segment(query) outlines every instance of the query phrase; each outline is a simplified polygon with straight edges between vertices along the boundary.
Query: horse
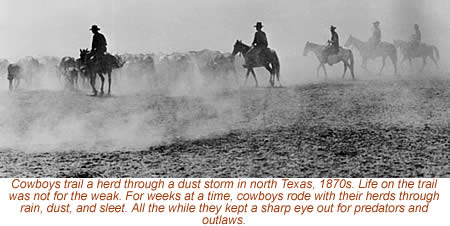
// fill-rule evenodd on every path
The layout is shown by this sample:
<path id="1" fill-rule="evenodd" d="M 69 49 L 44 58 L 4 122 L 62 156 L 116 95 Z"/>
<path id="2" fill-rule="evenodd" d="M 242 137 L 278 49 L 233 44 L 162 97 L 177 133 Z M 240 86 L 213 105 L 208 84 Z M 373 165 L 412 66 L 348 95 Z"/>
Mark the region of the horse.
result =
<path id="1" fill-rule="evenodd" d="M 21 79 L 25 80 L 28 86 L 31 87 L 33 82 L 33 79 L 35 79 L 35 76 L 41 72 L 42 66 L 38 60 L 33 57 L 29 56 L 22 58 L 16 63 L 21 67 L 21 76 L 20 74 Z"/>
<path id="2" fill-rule="evenodd" d="M 368 42 L 364 42 L 350 35 L 350 36 L 344 45 L 346 47 L 354 46 L 359 52 L 362 58 L 362 67 L 366 72 L 370 73 L 367 67 L 367 61 L 371 59 L 375 59 L 382 56 L 382 66 L 378 74 L 381 75 L 383 68 L 384 70 L 386 58 L 389 57 L 393 65 L 394 69 L 395 75 L 397 75 L 397 52 L 396 48 L 393 44 L 385 42 L 380 43 L 375 50 L 372 50 L 371 46 Z"/>
<path id="3" fill-rule="evenodd" d="M 18 88 L 21 79 L 25 79 L 24 76 L 23 72 L 23 68 L 18 64 L 9 64 L 7 68 L 8 73 L 7 78 L 9 81 L 9 90 L 12 91 Z M 15 85 L 13 85 L 13 81 L 15 81 Z"/>
<path id="4" fill-rule="evenodd" d="M 67 56 L 62 58 L 58 66 L 58 71 L 65 79 L 70 85 L 73 88 L 78 88 L 78 64 L 75 58 Z"/>
<path id="5" fill-rule="evenodd" d="M 245 63 L 247 70 L 245 84 L 246 84 L 250 72 L 251 72 L 255 81 L 257 88 L 258 86 L 258 82 L 253 68 L 261 67 L 265 67 L 270 73 L 270 77 L 269 81 L 272 87 L 274 86 L 275 82 L 275 75 L 279 83 L 280 87 L 282 86 L 280 80 L 280 63 L 277 54 L 274 50 L 267 51 L 270 52 L 266 58 L 261 60 L 258 62 L 254 60 L 255 64 L 251 64 L 248 57 L 248 52 L 251 47 L 245 44 L 241 40 L 237 40 L 234 46 L 232 53 L 233 59 L 239 53 L 244 56 Z"/>
<path id="6" fill-rule="evenodd" d="M 108 96 L 111 92 L 111 74 L 113 69 L 121 68 L 125 63 L 119 56 L 114 56 L 108 53 L 104 55 L 101 59 L 90 59 L 92 53 L 86 49 L 80 49 L 80 57 L 82 66 L 86 72 L 90 79 L 90 83 L 93 90 L 93 95 L 97 97 L 97 91 L 95 85 L 96 75 L 99 75 L 101 79 L 101 86 L 100 95 L 102 96 L 104 93 L 103 86 L 104 88 L 104 81 L 105 79 L 104 74 L 108 74 Z"/>
<path id="7" fill-rule="evenodd" d="M 437 62 L 436 58 L 439 60 L 440 58 L 439 51 L 436 46 L 430 45 L 428 45 L 424 43 L 420 43 L 418 47 L 414 49 L 411 43 L 406 41 L 398 40 L 394 40 L 394 45 L 399 48 L 403 56 L 403 58 L 401 62 L 402 63 L 407 59 L 409 60 L 410 68 L 412 68 L 412 59 L 417 58 L 422 58 L 423 62 L 422 67 L 420 70 L 421 73 L 424 69 L 426 64 L 426 60 L 428 56 L 434 63 L 437 69 L 439 68 L 438 62 Z M 435 59 L 434 54 L 437 54 Z"/>
<path id="8" fill-rule="evenodd" d="M 333 65 L 343 61 L 344 67 L 344 72 L 341 78 L 344 78 L 348 68 L 349 68 L 353 79 L 355 79 L 354 70 L 354 57 L 352 51 L 348 49 L 340 48 L 338 54 L 330 56 L 324 60 L 323 53 L 328 46 L 316 44 L 308 41 L 305 45 L 303 53 L 303 56 L 307 56 L 307 54 L 311 51 L 313 52 L 319 61 L 319 65 L 317 68 L 316 75 L 319 76 L 319 72 L 321 67 L 323 69 L 325 76 L 325 80 L 327 77 L 327 72 L 325 66 L 326 63 Z"/>

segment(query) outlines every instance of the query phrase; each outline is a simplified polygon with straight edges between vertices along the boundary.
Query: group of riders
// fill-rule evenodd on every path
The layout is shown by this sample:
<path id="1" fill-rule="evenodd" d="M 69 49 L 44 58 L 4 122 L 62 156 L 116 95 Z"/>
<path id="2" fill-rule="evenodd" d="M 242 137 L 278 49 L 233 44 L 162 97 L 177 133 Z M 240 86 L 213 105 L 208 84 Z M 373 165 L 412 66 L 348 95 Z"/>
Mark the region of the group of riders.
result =
<path id="1" fill-rule="evenodd" d="M 327 60 L 328 56 L 338 54 L 340 46 L 339 43 L 339 37 L 336 31 L 336 27 L 331 24 L 330 30 L 331 34 L 331 38 L 328 42 L 328 45 L 323 52 L 323 58 Z M 381 43 L 382 33 L 380 27 L 380 23 L 381 22 L 377 21 L 373 23 L 373 30 L 372 35 L 369 39 L 368 43 L 371 52 L 376 50 Z M 421 33 L 418 24 L 414 24 L 414 33 L 411 37 L 410 43 L 411 51 L 417 50 L 420 45 L 421 41 Z"/>

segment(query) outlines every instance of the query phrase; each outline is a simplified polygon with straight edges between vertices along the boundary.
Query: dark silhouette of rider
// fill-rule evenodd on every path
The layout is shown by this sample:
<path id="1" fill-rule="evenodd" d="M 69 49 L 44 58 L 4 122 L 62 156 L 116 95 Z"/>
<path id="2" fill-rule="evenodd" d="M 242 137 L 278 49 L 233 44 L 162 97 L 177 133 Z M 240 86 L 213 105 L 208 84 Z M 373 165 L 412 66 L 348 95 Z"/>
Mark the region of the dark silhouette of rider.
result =
<path id="1" fill-rule="evenodd" d="M 419 25 L 417 24 L 414 25 L 415 32 L 416 33 L 412 35 L 412 45 L 413 49 L 417 49 L 419 46 L 421 42 L 421 33 L 419 29 Z"/>
<path id="2" fill-rule="evenodd" d="M 329 45 L 326 48 L 323 53 L 323 57 L 325 61 L 327 61 L 329 55 L 333 55 L 338 54 L 339 50 L 339 37 L 336 31 L 336 27 L 332 25 L 331 25 L 330 29 L 331 35 L 331 39 L 327 41 Z"/>
<path id="3" fill-rule="evenodd" d="M 373 31 L 372 36 L 370 40 L 371 42 L 371 49 L 374 50 L 376 49 L 381 42 L 381 31 L 379 26 L 381 22 L 377 21 L 373 23 Z"/>
<path id="4" fill-rule="evenodd" d="M 263 26 L 261 22 L 257 22 L 255 26 L 256 30 L 254 37 L 254 40 L 253 40 L 251 49 L 247 52 L 247 57 L 250 62 L 249 64 L 256 64 L 256 59 L 258 56 L 267 57 L 268 44 L 267 37 L 264 31 L 262 31 Z"/>
<path id="5" fill-rule="evenodd" d="M 91 56 L 93 56 L 97 59 L 101 58 L 105 54 L 107 50 L 106 45 L 107 47 L 107 43 L 106 39 L 103 34 L 99 33 L 100 28 L 96 25 L 91 25 L 93 26 L 89 29 L 92 31 L 93 35 L 91 51 Z"/>

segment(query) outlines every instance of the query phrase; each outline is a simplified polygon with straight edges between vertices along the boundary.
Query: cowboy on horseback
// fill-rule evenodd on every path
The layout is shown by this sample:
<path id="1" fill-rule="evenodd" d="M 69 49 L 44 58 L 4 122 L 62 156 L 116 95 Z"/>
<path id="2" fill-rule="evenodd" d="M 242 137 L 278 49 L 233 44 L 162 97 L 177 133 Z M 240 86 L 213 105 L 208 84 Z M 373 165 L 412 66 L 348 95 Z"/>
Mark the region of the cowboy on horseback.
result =
<path id="1" fill-rule="evenodd" d="M 106 45 L 107 47 L 107 42 L 105 37 L 104 36 L 104 35 L 99 32 L 100 28 L 96 25 L 91 25 L 93 26 L 89 29 L 92 31 L 93 35 L 91 51 L 91 57 L 93 56 L 95 60 L 99 60 L 102 59 L 105 54 L 107 50 Z"/>
<path id="2" fill-rule="evenodd" d="M 323 58 L 325 61 L 326 62 L 328 58 L 328 56 L 338 54 L 339 50 L 339 37 L 336 31 L 336 27 L 332 25 L 331 25 L 330 29 L 331 35 L 331 40 L 328 40 L 328 46 L 324 49 L 323 54 Z"/>
<path id="3" fill-rule="evenodd" d="M 248 65 L 252 64 L 252 65 L 257 63 L 259 61 L 255 60 L 259 58 L 260 62 L 267 58 L 268 54 L 267 55 L 268 48 L 268 44 L 267 37 L 264 31 L 262 31 L 263 26 L 261 22 L 257 22 L 255 26 L 256 30 L 252 44 L 252 46 L 248 52 L 247 51 L 247 56 L 250 62 L 243 66 L 245 67 Z"/>
<path id="4" fill-rule="evenodd" d="M 419 29 L 419 25 L 417 24 L 415 24 L 414 26 L 415 32 L 415 34 L 413 34 L 411 40 L 411 44 L 412 50 L 416 50 L 419 46 L 421 42 L 421 33 Z"/>
<path id="5" fill-rule="evenodd" d="M 374 51 L 378 46 L 381 42 L 381 31 L 379 26 L 381 22 L 377 21 L 373 23 L 373 31 L 372 36 L 369 40 L 370 47 L 371 51 Z"/>

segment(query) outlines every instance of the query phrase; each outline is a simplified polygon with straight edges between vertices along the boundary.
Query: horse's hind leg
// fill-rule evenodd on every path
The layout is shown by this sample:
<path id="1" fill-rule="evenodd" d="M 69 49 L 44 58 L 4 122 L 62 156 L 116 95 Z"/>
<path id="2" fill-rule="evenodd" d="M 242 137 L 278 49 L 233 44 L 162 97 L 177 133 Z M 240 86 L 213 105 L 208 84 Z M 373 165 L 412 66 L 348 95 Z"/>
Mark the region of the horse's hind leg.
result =
<path id="1" fill-rule="evenodd" d="M 345 77 L 345 73 L 346 75 L 348 65 L 346 61 L 343 61 L 344 67 L 344 71 L 342 76 L 343 80 Z"/>
<path id="2" fill-rule="evenodd" d="M 266 65 L 265 68 L 269 71 L 270 75 L 270 77 L 269 81 L 271 86 L 273 87 L 275 82 L 275 73 L 273 68 L 272 68 L 268 65 Z"/>
<path id="3" fill-rule="evenodd" d="M 437 61 L 432 54 L 430 57 L 434 63 L 436 67 L 436 69 L 439 69 L 439 65 Z"/>
<path id="4" fill-rule="evenodd" d="M 15 89 L 17 90 L 20 84 L 20 78 L 17 78 L 15 84 Z"/>
<path id="5" fill-rule="evenodd" d="M 103 74 L 101 73 L 99 73 L 99 74 L 101 81 L 101 90 L 100 91 L 102 95 L 104 92 L 104 86 L 105 78 Z"/>
<path id="6" fill-rule="evenodd" d="M 246 86 L 248 78 L 250 73 L 250 69 L 247 69 L 246 78 L 244 84 L 244 86 Z"/>
<path id="7" fill-rule="evenodd" d="M 386 61 L 386 56 L 383 56 L 382 61 L 382 67 L 381 67 L 379 72 L 378 75 L 380 75 L 380 77 L 383 69 L 384 69 Z"/>
<path id="8" fill-rule="evenodd" d="M 111 91 L 111 83 L 112 81 L 111 76 L 111 72 L 109 72 L 108 75 L 108 95 L 110 95 Z"/>

